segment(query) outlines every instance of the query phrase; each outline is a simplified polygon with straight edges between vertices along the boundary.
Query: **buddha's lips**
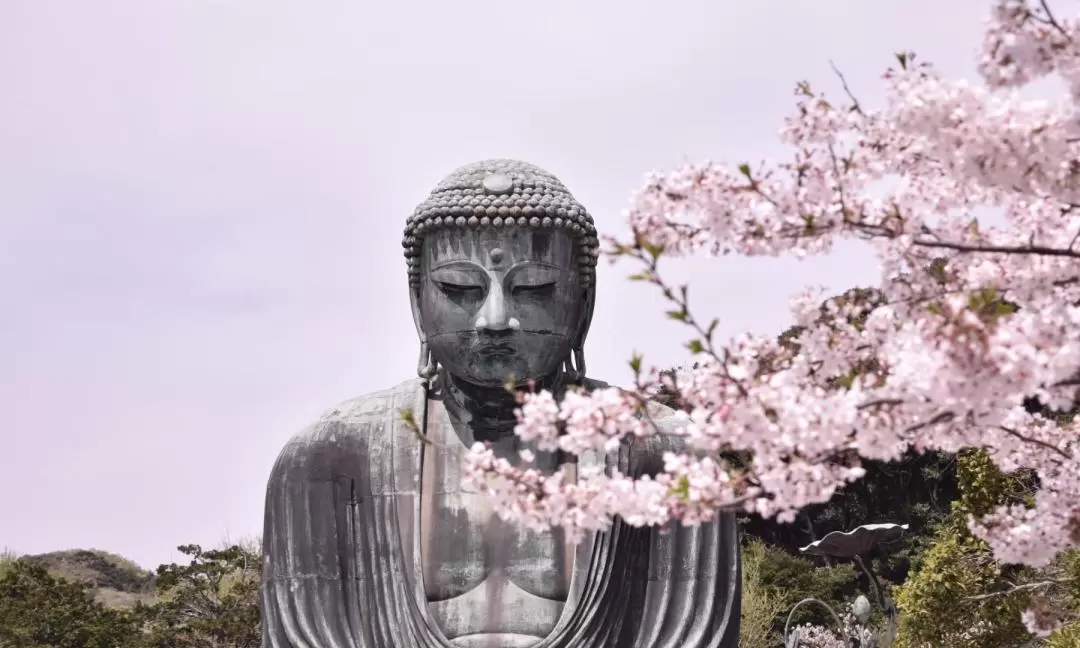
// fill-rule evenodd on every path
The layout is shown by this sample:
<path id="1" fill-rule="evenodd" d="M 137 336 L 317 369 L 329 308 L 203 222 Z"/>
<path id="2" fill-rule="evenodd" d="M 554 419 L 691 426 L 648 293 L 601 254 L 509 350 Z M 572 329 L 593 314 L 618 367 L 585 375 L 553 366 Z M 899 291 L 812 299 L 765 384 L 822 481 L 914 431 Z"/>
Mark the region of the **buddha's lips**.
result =
<path id="1" fill-rule="evenodd" d="M 474 349 L 476 353 L 483 355 L 500 356 L 513 355 L 518 351 L 511 345 L 503 343 L 484 343 L 482 342 L 477 344 Z"/>

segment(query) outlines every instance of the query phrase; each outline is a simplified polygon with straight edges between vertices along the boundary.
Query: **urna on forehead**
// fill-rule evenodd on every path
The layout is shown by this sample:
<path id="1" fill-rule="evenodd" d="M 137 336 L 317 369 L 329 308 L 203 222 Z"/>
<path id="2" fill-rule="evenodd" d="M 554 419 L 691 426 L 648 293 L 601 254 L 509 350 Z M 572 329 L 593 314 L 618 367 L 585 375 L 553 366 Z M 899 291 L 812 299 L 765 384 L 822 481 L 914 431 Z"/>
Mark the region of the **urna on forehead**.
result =
<path id="1" fill-rule="evenodd" d="M 407 221 L 403 241 L 411 285 L 418 286 L 425 239 L 436 232 L 446 232 L 437 238 L 442 241 L 459 240 L 482 241 L 501 236 L 508 237 L 514 230 L 564 233 L 549 237 L 528 236 L 530 250 L 544 248 L 548 253 L 559 246 L 556 241 L 569 239 L 585 285 L 591 285 L 594 281 L 598 241 L 592 217 L 555 176 L 539 167 L 517 160 L 495 159 L 469 164 L 456 170 L 440 182 L 424 202 L 419 205 Z M 455 231 L 462 233 L 469 231 L 481 234 L 457 237 L 450 235 Z"/>

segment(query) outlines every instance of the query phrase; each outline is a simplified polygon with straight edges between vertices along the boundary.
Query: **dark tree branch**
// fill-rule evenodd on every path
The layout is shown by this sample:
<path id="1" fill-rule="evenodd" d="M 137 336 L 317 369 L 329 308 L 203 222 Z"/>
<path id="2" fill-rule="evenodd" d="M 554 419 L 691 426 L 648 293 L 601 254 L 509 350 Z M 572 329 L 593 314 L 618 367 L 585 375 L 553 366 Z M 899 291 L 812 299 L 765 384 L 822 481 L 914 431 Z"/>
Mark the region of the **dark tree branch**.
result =
<path id="1" fill-rule="evenodd" d="M 1011 254 L 1030 254 L 1046 256 L 1059 256 L 1073 258 L 1080 258 L 1080 251 L 1034 245 L 1022 246 L 972 245 L 939 241 L 915 240 L 914 245 L 922 247 L 950 249 L 962 253 L 973 253 L 977 252 Z"/>

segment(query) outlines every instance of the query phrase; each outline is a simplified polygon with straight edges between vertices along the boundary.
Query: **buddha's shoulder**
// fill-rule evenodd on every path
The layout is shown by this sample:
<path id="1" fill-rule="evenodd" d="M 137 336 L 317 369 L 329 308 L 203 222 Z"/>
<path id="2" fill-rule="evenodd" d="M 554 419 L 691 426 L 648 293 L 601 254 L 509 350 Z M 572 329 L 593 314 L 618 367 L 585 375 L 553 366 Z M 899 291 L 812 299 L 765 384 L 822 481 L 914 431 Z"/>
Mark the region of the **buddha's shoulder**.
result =
<path id="1" fill-rule="evenodd" d="M 649 402 L 646 410 L 652 422 L 664 432 L 672 433 L 685 426 L 687 421 L 686 414 L 654 400 Z M 588 379 L 584 386 L 591 391 L 602 389 L 616 388 L 617 387 L 601 380 Z"/>
<path id="2" fill-rule="evenodd" d="M 424 383 L 418 378 L 403 382 L 393 387 L 352 398 L 324 411 L 315 421 L 294 435 L 286 445 L 283 454 L 318 451 L 334 448 L 355 447 L 359 444 L 367 449 L 372 444 L 389 444 L 395 432 L 401 432 L 404 427 L 403 419 L 404 411 L 423 407 Z"/>
<path id="3" fill-rule="evenodd" d="M 361 422 L 372 419 L 380 419 L 389 413 L 399 414 L 402 410 L 414 407 L 422 401 L 424 393 L 424 382 L 419 378 L 412 378 L 392 387 L 349 399 L 325 411 L 317 421 L 322 422 Z"/>

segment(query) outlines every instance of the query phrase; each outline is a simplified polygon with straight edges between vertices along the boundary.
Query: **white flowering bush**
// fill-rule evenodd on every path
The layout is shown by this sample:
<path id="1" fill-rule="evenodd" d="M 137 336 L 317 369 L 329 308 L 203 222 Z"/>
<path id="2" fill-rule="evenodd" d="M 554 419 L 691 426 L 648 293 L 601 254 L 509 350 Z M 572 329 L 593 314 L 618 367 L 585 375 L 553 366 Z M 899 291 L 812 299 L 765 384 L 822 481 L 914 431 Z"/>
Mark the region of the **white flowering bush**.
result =
<path id="1" fill-rule="evenodd" d="M 850 611 L 840 616 L 843 628 L 830 628 L 808 624 L 800 625 L 793 630 L 792 635 L 797 637 L 797 648 L 843 648 L 869 646 L 876 640 L 874 631 L 858 623 Z"/>
<path id="2" fill-rule="evenodd" d="M 988 543 L 998 561 L 1043 566 L 1064 549 L 1080 547 L 1080 422 L 1059 424 L 1024 410 L 1023 399 L 1034 396 L 1051 409 L 1068 409 L 1076 402 L 1080 358 L 1080 21 L 1054 17 L 1042 5 L 1018 0 L 998 0 L 992 6 L 978 65 L 983 84 L 949 79 L 908 52 L 884 75 L 885 99 L 881 107 L 864 106 L 851 94 L 832 99 L 799 84 L 795 110 L 780 132 L 791 157 L 756 165 L 692 164 L 651 177 L 627 210 L 631 236 L 610 242 L 606 254 L 641 264 L 634 279 L 657 288 L 672 304 L 669 316 L 691 328 L 692 368 L 669 374 L 643 368 L 640 357 L 631 362 L 639 378 L 631 389 L 571 393 L 559 402 L 546 392 L 523 394 L 517 433 L 543 449 L 582 454 L 660 432 L 648 403 L 659 390 L 675 395 L 685 452 L 668 453 L 662 473 L 641 478 L 585 468 L 572 481 L 562 472 L 548 474 L 497 457 L 482 443 L 471 448 L 468 482 L 491 495 L 501 516 L 541 529 L 560 524 L 573 535 L 606 528 L 617 515 L 631 525 L 710 521 L 719 510 L 734 509 L 790 521 L 803 506 L 828 501 L 841 486 L 864 475 L 859 459 L 893 460 L 909 449 L 951 451 L 986 447 L 1000 470 L 1033 470 L 1040 484 L 1032 505 L 1007 506 L 967 521 L 972 533 Z M 690 307 L 687 288 L 666 282 L 661 268 L 666 258 L 689 255 L 814 256 L 854 238 L 873 248 L 882 269 L 881 278 L 857 299 L 822 301 L 810 291 L 792 301 L 798 333 L 784 340 L 747 335 L 725 342 Z M 1065 91 L 1055 102 L 1023 99 L 1017 90 L 1050 74 L 1062 80 Z M 1024 617 L 1040 636 L 1050 631 L 1036 609 Z M 1001 224 L 989 224 L 974 215 L 989 208 L 1001 213 Z"/>

